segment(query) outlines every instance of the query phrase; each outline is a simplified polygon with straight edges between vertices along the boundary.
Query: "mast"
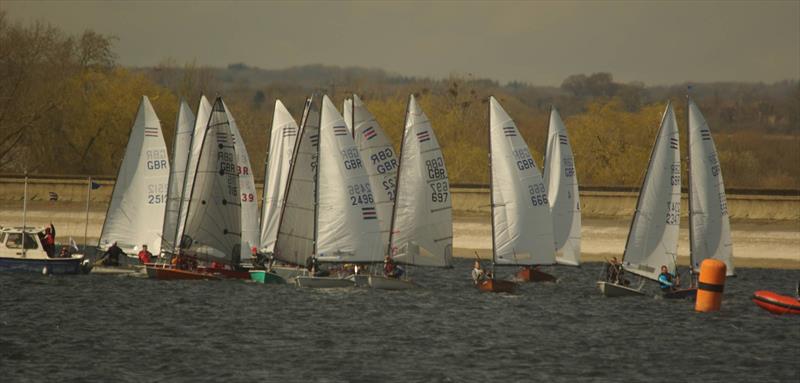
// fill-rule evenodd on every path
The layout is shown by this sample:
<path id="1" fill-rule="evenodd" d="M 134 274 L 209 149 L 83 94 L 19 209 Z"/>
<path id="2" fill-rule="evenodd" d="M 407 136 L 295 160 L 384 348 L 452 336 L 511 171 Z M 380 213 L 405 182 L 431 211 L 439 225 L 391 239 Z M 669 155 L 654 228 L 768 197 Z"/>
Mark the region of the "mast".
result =
<path id="1" fill-rule="evenodd" d="M 631 233 L 639 211 L 642 197 L 648 176 L 650 165 L 661 135 L 660 133 L 664 126 L 664 122 L 667 116 L 667 108 L 663 114 L 659 127 L 656 133 L 656 137 L 650 153 L 647 166 L 645 170 L 645 175 L 642 181 L 636 203 L 634 214 L 631 220 L 625 246 L 622 257 L 620 262 L 624 264 L 625 257 L 630 240 Z M 668 108 L 670 104 L 669 100 L 667 106 Z"/>
<path id="2" fill-rule="evenodd" d="M 490 192 L 490 204 L 492 236 L 492 280 L 495 276 L 494 274 L 496 251 L 495 219 L 494 216 L 495 205 L 494 200 L 492 154 L 491 123 L 492 125 L 491 116 L 491 100 L 492 96 L 490 96 L 487 111 L 487 118 L 488 126 L 487 124 L 488 142 L 488 158 L 490 174 L 489 184 Z"/>
<path id="3" fill-rule="evenodd" d="M 689 112 L 691 100 L 689 93 L 691 86 L 689 86 L 687 90 L 686 100 L 687 100 L 685 113 L 686 119 L 687 143 L 687 172 L 688 180 L 687 184 L 688 198 L 689 242 L 690 249 L 689 264 L 690 273 L 694 275 L 694 263 L 693 258 L 694 254 L 693 227 L 693 221 L 692 217 L 693 213 L 692 206 L 693 186 L 691 168 L 691 160 L 692 134 L 690 126 Z"/>
<path id="4" fill-rule="evenodd" d="M 321 160 L 320 154 L 322 137 L 322 130 L 321 132 L 322 124 L 322 117 L 323 103 L 320 99 L 320 120 L 318 132 L 318 136 L 316 154 L 316 159 L 314 179 L 314 208 L 313 231 L 313 249 L 312 253 L 315 257 L 317 253 L 318 225 L 319 213 L 319 171 Z M 314 95 L 312 95 L 312 103 L 309 108 L 313 107 L 313 99 Z"/>
<path id="5" fill-rule="evenodd" d="M 387 255 L 391 257 L 393 256 L 392 251 L 392 241 L 394 234 L 395 217 L 397 208 L 398 195 L 401 173 L 402 175 L 402 163 L 405 138 L 407 129 L 408 115 L 409 113 L 412 94 L 409 97 L 407 104 L 403 127 L 403 134 L 401 140 L 400 153 L 398 163 L 397 179 L 395 183 L 394 196 L 394 203 L 392 209 L 392 213 L 390 221 L 389 234 L 389 238 L 387 248 Z"/>
<path id="6" fill-rule="evenodd" d="M 293 148 L 289 171 L 287 179 L 286 188 L 284 195 L 284 202 L 281 206 L 278 222 L 278 228 L 276 234 L 276 246 L 277 244 L 277 238 L 280 234 L 280 226 L 281 226 L 287 205 L 286 200 L 291 189 L 292 180 L 296 164 L 297 155 L 299 154 L 299 150 L 304 134 L 305 129 L 313 99 L 313 93 L 311 97 L 306 99 L 306 104 L 304 108 L 303 115 L 301 119 L 301 123 L 298 130 L 298 137 Z"/>
<path id="7" fill-rule="evenodd" d="M 169 201 L 172 188 L 172 184 L 175 171 L 173 171 L 172 166 L 174 166 L 176 162 L 178 153 L 177 152 L 178 138 L 180 131 L 180 120 L 182 107 L 185 100 L 181 97 L 176 118 L 175 132 L 173 141 L 172 152 L 172 160 L 170 164 L 170 171 L 167 180 L 167 192 L 166 194 L 167 200 L 163 202 L 165 203 L 165 211 L 164 218 L 162 222 L 161 239 L 162 240 L 161 253 L 165 252 L 163 246 L 165 230 L 167 226 L 167 221 L 170 217 L 166 210 L 169 206 Z M 166 240 L 169 242 L 167 243 L 176 241 L 174 237 Z M 87 198 L 87 217 L 88 215 L 88 196 Z M 175 245 L 173 242 L 171 248 L 175 249 Z M 191 152 L 191 145 L 190 143 L 189 151 Z M 182 184 L 180 189 L 183 189 Z M 176 232 L 177 230 L 177 224 L 176 226 Z"/>
<path id="8" fill-rule="evenodd" d="M 26 234 L 26 224 L 27 202 L 28 180 L 28 174 L 26 169 L 24 180 L 24 191 L 23 206 L 22 229 L 22 257 L 26 259 L 26 246 L 25 242 Z"/>
<path id="9" fill-rule="evenodd" d="M 350 123 L 351 133 L 354 140 L 355 137 L 355 103 L 356 95 L 357 94 L 353 93 L 351 101 L 351 114 Z"/>
<path id="10" fill-rule="evenodd" d="M 88 179 L 87 190 L 87 196 L 86 203 L 85 218 L 84 241 L 84 252 L 85 254 L 88 244 L 88 229 L 89 217 L 90 197 L 92 182 L 92 178 L 90 175 Z"/>

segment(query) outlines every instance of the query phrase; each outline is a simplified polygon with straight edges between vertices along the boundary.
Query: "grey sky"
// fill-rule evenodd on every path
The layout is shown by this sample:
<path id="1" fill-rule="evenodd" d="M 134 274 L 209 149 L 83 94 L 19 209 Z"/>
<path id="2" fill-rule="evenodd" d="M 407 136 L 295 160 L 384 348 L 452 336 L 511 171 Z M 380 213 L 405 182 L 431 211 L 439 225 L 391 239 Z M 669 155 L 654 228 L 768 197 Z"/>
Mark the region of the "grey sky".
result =
<path id="1" fill-rule="evenodd" d="M 558 85 L 569 74 L 608 71 L 621 81 L 639 80 L 651 85 L 690 81 L 774 81 L 800 78 L 800 1 L 754 2 L 657 2 L 653 1 L 603 2 L 331 2 L 133 2 L 44 2 L 4 0 L 0 5 L 12 20 L 45 20 L 73 34 L 89 29 L 119 37 L 116 47 L 122 64 L 138 66 L 154 65 L 170 56 L 181 63 L 195 59 L 202 65 L 223 66 L 237 61 L 269 69 L 317 63 L 378 68 L 405 75 L 444 77 L 451 73 L 469 73 L 502 81 L 519 80 L 542 85 Z"/>

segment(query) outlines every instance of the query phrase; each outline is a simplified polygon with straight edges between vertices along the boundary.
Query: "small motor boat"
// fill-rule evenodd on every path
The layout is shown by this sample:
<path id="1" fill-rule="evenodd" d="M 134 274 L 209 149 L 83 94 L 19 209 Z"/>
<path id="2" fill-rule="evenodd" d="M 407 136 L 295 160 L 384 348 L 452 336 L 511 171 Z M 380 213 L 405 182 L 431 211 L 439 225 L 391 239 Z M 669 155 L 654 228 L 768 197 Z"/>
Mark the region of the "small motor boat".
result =
<path id="1" fill-rule="evenodd" d="M 763 309 L 777 315 L 788 314 L 800 314 L 800 301 L 795 297 L 781 295 L 771 291 L 759 290 L 754 293 L 752 299 L 754 303 Z"/>

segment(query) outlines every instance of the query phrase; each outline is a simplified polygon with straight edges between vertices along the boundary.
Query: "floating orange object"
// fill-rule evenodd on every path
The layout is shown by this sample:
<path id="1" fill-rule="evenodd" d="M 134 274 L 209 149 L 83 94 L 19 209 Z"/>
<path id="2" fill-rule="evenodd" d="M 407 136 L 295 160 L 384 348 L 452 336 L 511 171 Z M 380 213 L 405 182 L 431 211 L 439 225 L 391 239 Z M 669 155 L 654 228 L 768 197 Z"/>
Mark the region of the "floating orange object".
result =
<path id="1" fill-rule="evenodd" d="M 774 314 L 782 315 L 783 314 L 800 314 L 800 300 L 796 298 L 778 294 L 771 291 L 761 290 L 755 292 L 752 299 L 758 306 Z"/>
<path id="2" fill-rule="evenodd" d="M 477 286 L 480 291 L 487 292 L 498 292 L 513 293 L 517 287 L 515 282 L 505 280 L 487 279 L 480 282 Z"/>
<path id="3" fill-rule="evenodd" d="M 712 312 L 720 310 L 726 275 L 726 266 L 724 262 L 714 259 L 706 259 L 701 262 L 700 273 L 698 280 L 698 288 L 695 307 L 695 310 L 699 312 Z"/>

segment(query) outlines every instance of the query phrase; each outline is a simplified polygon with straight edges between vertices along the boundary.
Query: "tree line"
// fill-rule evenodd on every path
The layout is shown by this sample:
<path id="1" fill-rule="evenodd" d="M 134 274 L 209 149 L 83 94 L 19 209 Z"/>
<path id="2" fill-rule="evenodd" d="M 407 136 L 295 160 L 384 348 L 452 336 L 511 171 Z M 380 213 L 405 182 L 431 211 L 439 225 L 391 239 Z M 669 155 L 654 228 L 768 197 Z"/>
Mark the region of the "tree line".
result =
<path id="1" fill-rule="evenodd" d="M 777 83 L 705 83 L 662 86 L 616 82 L 610 73 L 579 74 L 566 78 L 559 87 L 512 82 L 504 84 L 462 73 L 441 79 L 403 77 L 377 69 L 349 68 L 313 65 L 270 71 L 237 62 L 221 69 L 167 59 L 152 68 L 127 68 L 117 63 L 113 37 L 89 31 L 73 36 L 45 23 L 12 23 L 0 12 L 0 172 L 34 174 L 116 176 L 141 95 L 149 96 L 160 120 L 170 149 L 179 99 L 186 99 L 194 109 L 202 93 L 211 98 L 221 94 L 231 109 L 243 136 L 256 174 L 263 174 L 274 102 L 280 98 L 299 121 L 305 97 L 316 91 L 327 93 L 339 105 L 354 92 L 360 95 L 398 149 L 408 94 L 415 94 L 431 121 L 442 146 L 452 184 L 488 184 L 487 151 L 487 96 L 496 96 L 515 121 L 541 167 L 551 106 L 557 107 L 567 126 L 582 186 L 639 186 L 666 102 L 672 100 L 682 133 L 682 153 L 686 153 L 685 98 L 688 91 L 701 108 L 714 134 L 727 188 L 800 189 L 800 81 L 793 79 Z"/>

